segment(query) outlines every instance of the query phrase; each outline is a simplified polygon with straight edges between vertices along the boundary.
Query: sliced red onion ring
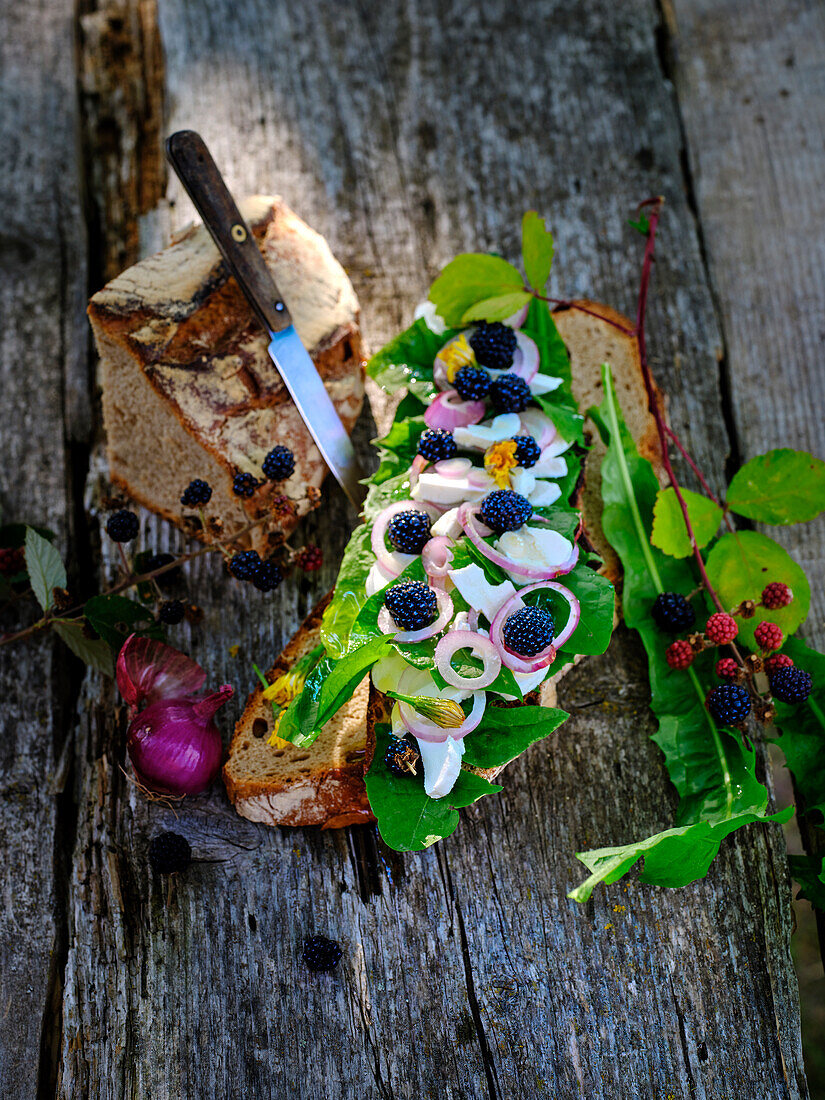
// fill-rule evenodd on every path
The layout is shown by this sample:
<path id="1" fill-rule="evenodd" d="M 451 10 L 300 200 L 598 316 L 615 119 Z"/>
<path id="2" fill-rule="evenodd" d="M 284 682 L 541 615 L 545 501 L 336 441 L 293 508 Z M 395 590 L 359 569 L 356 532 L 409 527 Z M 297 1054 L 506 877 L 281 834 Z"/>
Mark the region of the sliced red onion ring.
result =
<path id="1" fill-rule="evenodd" d="M 534 437 L 537 443 L 542 450 L 555 440 L 557 431 L 551 420 L 543 413 L 536 409 L 529 409 L 520 414 L 522 431 Z"/>
<path id="2" fill-rule="evenodd" d="M 424 418 L 428 427 L 452 430 L 457 427 L 465 427 L 479 422 L 485 414 L 485 405 L 483 401 L 463 401 L 455 390 L 451 389 L 437 395 L 425 411 Z"/>
<path id="3" fill-rule="evenodd" d="M 446 536 L 437 536 L 429 540 L 422 549 L 422 559 L 425 571 L 429 578 L 442 578 L 446 576 L 450 568 L 453 556 L 451 546 L 453 541 Z"/>
<path id="4" fill-rule="evenodd" d="M 509 317 L 502 323 L 517 330 L 520 329 L 525 322 L 528 314 L 529 307 L 529 303 Z"/>
<path id="5" fill-rule="evenodd" d="M 385 634 L 392 634 L 394 641 L 402 643 L 412 643 L 420 641 L 438 634 L 449 624 L 454 612 L 452 600 L 448 593 L 440 589 L 435 589 L 439 613 L 436 619 L 427 626 L 415 631 L 399 631 L 387 608 L 383 605 L 379 612 L 377 622 L 379 629 Z"/>
<path id="6" fill-rule="evenodd" d="M 542 581 L 524 587 L 501 606 L 491 625 L 490 637 L 505 665 L 513 671 L 524 672 L 534 672 L 547 667 L 555 660 L 557 650 L 572 636 L 580 621 L 581 611 L 579 602 L 575 595 L 563 585 L 553 581 Z M 569 614 L 567 623 L 547 647 L 532 657 L 525 657 L 515 653 L 506 646 L 502 633 L 504 624 L 509 616 L 524 605 L 523 596 L 528 593 L 539 589 L 549 589 L 560 594 L 568 604 Z"/>
<path id="7" fill-rule="evenodd" d="M 473 702 L 470 714 L 462 725 L 456 728 L 445 729 L 438 726 L 422 716 L 406 703 L 399 703 L 400 714 L 408 731 L 422 740 L 434 743 L 443 743 L 449 736 L 459 741 L 468 733 L 472 732 L 480 723 L 486 707 L 486 694 L 480 690 L 473 698 Z"/>
<path id="8" fill-rule="evenodd" d="M 510 371 L 521 377 L 529 384 L 538 372 L 540 363 L 539 349 L 534 341 L 524 333 L 516 331 L 517 346 Z M 490 372 L 494 377 L 501 372 Z"/>
<path id="9" fill-rule="evenodd" d="M 450 478 L 457 478 L 467 475 L 472 466 L 471 460 L 466 458 L 451 458 L 437 461 L 434 465 L 435 472 L 442 476 Z"/>
<path id="10" fill-rule="evenodd" d="M 480 510 L 480 505 L 465 502 L 459 509 L 457 517 L 467 535 L 480 552 L 492 562 L 512 574 L 534 580 L 548 580 L 556 576 L 571 572 L 578 559 L 578 545 L 574 543 L 572 552 L 566 561 L 554 565 L 548 569 L 530 566 L 512 560 L 486 543 L 476 523 L 476 518 Z M 532 518 L 537 522 L 547 522 L 543 517 L 536 515 Z"/>
<path id="11" fill-rule="evenodd" d="M 409 563 L 410 557 L 405 555 L 407 561 L 399 567 L 399 562 L 394 552 L 388 549 L 385 543 L 385 537 L 388 524 L 392 517 L 402 511 L 416 510 L 425 511 L 432 521 L 437 519 L 440 513 L 428 504 L 417 501 L 408 500 L 395 502 L 378 514 L 374 523 L 371 534 L 371 547 L 377 559 L 385 569 L 394 576 L 398 576 Z"/>
<path id="12" fill-rule="evenodd" d="M 493 683 L 500 671 L 502 662 L 501 657 L 490 639 L 467 630 L 450 630 L 437 644 L 434 655 L 435 665 L 445 681 L 453 687 L 470 690 L 483 689 Z M 480 674 L 471 676 L 464 676 L 455 670 L 451 664 L 452 656 L 458 651 L 466 648 L 471 649 L 483 662 L 483 668 Z"/>

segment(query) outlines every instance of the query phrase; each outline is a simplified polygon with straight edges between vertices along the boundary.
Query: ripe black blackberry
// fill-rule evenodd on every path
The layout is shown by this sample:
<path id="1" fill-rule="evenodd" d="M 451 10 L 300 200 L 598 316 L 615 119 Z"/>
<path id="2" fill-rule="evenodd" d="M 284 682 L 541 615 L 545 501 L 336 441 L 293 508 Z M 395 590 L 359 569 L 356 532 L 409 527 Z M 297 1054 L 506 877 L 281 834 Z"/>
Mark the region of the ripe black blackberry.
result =
<path id="1" fill-rule="evenodd" d="M 669 633 L 677 633 L 690 629 L 695 623 L 696 617 L 695 612 L 691 605 L 683 595 L 671 592 L 666 592 L 658 595 L 653 604 L 651 613 L 655 623 L 662 630 Z"/>
<path id="2" fill-rule="evenodd" d="M 266 478 L 274 482 L 285 480 L 291 476 L 294 471 L 295 465 L 294 455 L 290 449 L 282 445 L 277 445 L 267 453 L 262 465 L 263 472 Z"/>
<path id="3" fill-rule="evenodd" d="M 420 435 L 417 452 L 429 462 L 435 462 L 453 457 L 456 453 L 457 447 L 452 432 L 446 429 L 428 428 Z"/>
<path id="4" fill-rule="evenodd" d="M 531 436 L 516 436 L 513 440 L 516 445 L 516 458 L 518 465 L 524 468 L 530 468 L 536 464 L 541 454 L 541 449 L 535 439 Z"/>
<path id="5" fill-rule="evenodd" d="M 737 684 L 725 684 L 714 688 L 707 695 L 706 704 L 709 711 L 715 720 L 721 725 L 733 725 L 744 720 L 751 711 L 751 698 L 746 688 Z"/>
<path id="6" fill-rule="evenodd" d="M 119 543 L 126 543 L 131 541 L 137 536 L 139 529 L 139 521 L 137 515 L 125 509 L 114 512 L 109 518 L 106 525 L 106 531 L 110 538 Z"/>
<path id="7" fill-rule="evenodd" d="M 500 413 L 519 413 L 526 409 L 532 397 L 529 386 L 525 380 L 516 374 L 509 372 L 498 377 L 491 384 L 489 395 L 496 412 Z"/>
<path id="8" fill-rule="evenodd" d="M 258 552 L 253 550 L 248 550 L 235 554 L 230 561 L 228 567 L 231 574 L 237 579 L 243 581 L 253 581 L 262 563 Z"/>
<path id="9" fill-rule="evenodd" d="M 492 492 L 483 501 L 481 505 L 481 518 L 485 525 L 499 534 L 520 529 L 533 515 L 533 507 L 525 497 L 511 489 L 505 489 Z"/>
<path id="10" fill-rule="evenodd" d="M 770 691 L 774 698 L 789 704 L 804 702 L 808 697 L 812 689 L 812 677 L 808 672 L 795 666 L 777 667 L 769 676 Z"/>
<path id="11" fill-rule="evenodd" d="M 478 366 L 466 365 L 458 370 L 453 379 L 453 386 L 463 400 L 482 400 L 489 392 L 491 384 L 491 378 L 487 371 Z"/>
<path id="12" fill-rule="evenodd" d="M 233 492 L 236 496 L 249 498 L 253 495 L 255 491 L 259 486 L 258 480 L 250 473 L 239 473 L 234 476 L 233 483 Z"/>
<path id="13" fill-rule="evenodd" d="M 491 369 L 507 370 L 512 364 L 517 344 L 516 331 L 500 322 L 489 323 L 481 321 L 468 340 L 478 362 Z"/>
<path id="14" fill-rule="evenodd" d="M 384 758 L 384 763 L 390 772 L 400 777 L 416 774 L 416 766 L 420 758 L 420 753 L 408 735 L 401 738 L 391 737 L 387 751 Z"/>
<path id="15" fill-rule="evenodd" d="M 181 600 L 168 600 L 161 603 L 158 613 L 158 617 L 161 622 L 168 625 L 177 625 L 183 620 L 185 613 L 185 607 Z"/>
<path id="16" fill-rule="evenodd" d="M 327 971 L 335 968 L 342 957 L 342 951 L 340 946 L 337 942 L 322 936 L 316 935 L 305 939 L 302 954 L 303 963 L 313 972 Z"/>
<path id="17" fill-rule="evenodd" d="M 425 512 L 413 509 L 396 513 L 389 522 L 387 529 L 387 537 L 392 547 L 401 553 L 414 554 L 419 554 L 431 536 L 431 519 Z"/>
<path id="18" fill-rule="evenodd" d="M 207 504 L 210 500 L 212 495 L 212 488 L 205 480 L 199 479 L 193 479 L 185 489 L 180 499 L 182 505 L 189 507 L 194 507 Z"/>
<path id="19" fill-rule="evenodd" d="M 384 603 L 393 620 L 401 631 L 414 631 L 430 625 L 435 619 L 438 613 L 436 593 L 425 584 L 417 581 L 407 581 L 394 584 L 388 588 L 384 596 Z"/>
<path id="20" fill-rule="evenodd" d="M 551 644 L 555 631 L 554 619 L 548 611 L 534 606 L 526 606 L 517 610 L 505 620 L 502 630 L 502 637 L 508 649 L 521 656 L 532 657 Z"/>
<path id="21" fill-rule="evenodd" d="M 149 844 L 148 855 L 150 864 L 155 871 L 160 874 L 169 874 L 183 871 L 189 866 L 192 856 L 191 847 L 187 839 L 181 835 L 170 831 L 165 831 L 154 836 Z"/>
<path id="22" fill-rule="evenodd" d="M 252 578 L 253 585 L 259 590 L 263 592 L 268 592 L 273 590 L 279 586 L 283 579 L 283 572 L 281 568 L 269 559 L 261 562 Z"/>

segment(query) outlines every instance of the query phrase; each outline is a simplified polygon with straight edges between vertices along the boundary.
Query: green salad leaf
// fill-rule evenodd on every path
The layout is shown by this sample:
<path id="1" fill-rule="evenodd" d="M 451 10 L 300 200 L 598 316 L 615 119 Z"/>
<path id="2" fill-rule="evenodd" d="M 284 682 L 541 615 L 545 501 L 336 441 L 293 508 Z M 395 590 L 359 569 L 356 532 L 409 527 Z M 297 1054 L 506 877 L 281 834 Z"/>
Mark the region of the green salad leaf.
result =
<path id="1" fill-rule="evenodd" d="M 825 462 L 808 453 L 786 448 L 779 448 L 753 458 L 737 471 L 730 483 L 727 494 L 727 503 L 734 512 L 758 522 L 780 525 L 809 521 L 825 509 Z"/>
<path id="2" fill-rule="evenodd" d="M 439 350 L 455 333 L 448 331 L 441 335 L 434 334 L 421 317 L 407 329 L 394 338 L 367 362 L 367 372 L 389 395 L 405 388 L 425 401 L 435 395 L 432 370 L 434 360 Z"/>
<path id="3" fill-rule="evenodd" d="M 323 614 L 321 626 L 321 638 L 329 657 L 340 658 L 347 652 L 350 632 L 355 621 L 366 600 L 364 586 L 367 576 L 375 558 L 370 546 L 370 527 L 363 525 L 355 529 L 345 550 L 336 585 L 331 600 Z"/>
<path id="4" fill-rule="evenodd" d="M 510 707 L 488 706 L 481 723 L 466 739 L 463 761 L 467 764 L 484 769 L 501 766 L 518 756 L 532 744 L 554 733 L 569 716 L 564 710 L 531 705 Z"/>
<path id="5" fill-rule="evenodd" d="M 379 831 L 385 842 L 396 851 L 421 851 L 454 832 L 459 822 L 458 808 L 469 806 L 485 795 L 500 792 L 502 788 L 463 768 L 453 788 L 445 798 L 433 799 L 426 795 L 423 788 L 422 768 L 419 763 L 418 775 L 395 776 L 383 763 L 389 743 L 389 725 L 378 724 L 375 731 L 376 742 L 373 760 L 366 777 L 367 793 L 371 808 L 376 817 Z"/>

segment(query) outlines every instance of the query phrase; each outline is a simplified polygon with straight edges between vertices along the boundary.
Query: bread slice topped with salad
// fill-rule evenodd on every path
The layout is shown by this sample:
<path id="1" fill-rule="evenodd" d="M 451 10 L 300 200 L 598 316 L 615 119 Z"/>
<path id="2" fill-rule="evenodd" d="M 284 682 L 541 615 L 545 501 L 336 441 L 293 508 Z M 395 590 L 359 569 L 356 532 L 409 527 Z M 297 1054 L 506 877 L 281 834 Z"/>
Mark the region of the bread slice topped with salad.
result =
<path id="1" fill-rule="evenodd" d="M 495 256 L 460 256 L 438 277 L 416 322 L 371 359 L 367 371 L 389 395 L 405 389 L 389 433 L 377 441 L 380 463 L 369 484 L 363 523 L 352 533 L 336 586 L 315 628 L 317 645 L 286 688 L 281 667 L 270 688 L 254 693 L 234 737 L 225 773 L 231 798 L 243 815 L 272 823 L 305 823 L 279 810 L 296 806 L 296 784 L 316 812 L 335 777 L 333 724 L 344 707 L 350 761 L 362 750 L 366 797 L 384 841 L 397 850 L 420 850 L 454 831 L 459 809 L 503 788 L 492 782 L 506 763 L 560 727 L 567 715 L 554 706 L 550 686 L 579 658 L 605 651 L 612 635 L 618 566 L 601 533 L 599 479 L 601 445 L 585 427 L 585 411 L 602 400 L 600 366 L 609 360 L 631 432 L 641 452 L 656 461 L 655 435 L 630 322 L 603 305 L 576 301 L 552 312 L 543 296 L 550 263 L 536 263 L 536 241 L 552 256 L 552 242 L 536 215 L 525 217 L 525 280 L 515 268 Z M 266 738 L 258 738 L 254 777 L 250 766 L 251 722 L 265 722 Z M 327 823 L 345 818 L 347 805 L 325 801 Z M 280 755 L 268 775 L 264 748 Z M 364 801 L 349 794 L 354 813 L 363 812 Z"/>

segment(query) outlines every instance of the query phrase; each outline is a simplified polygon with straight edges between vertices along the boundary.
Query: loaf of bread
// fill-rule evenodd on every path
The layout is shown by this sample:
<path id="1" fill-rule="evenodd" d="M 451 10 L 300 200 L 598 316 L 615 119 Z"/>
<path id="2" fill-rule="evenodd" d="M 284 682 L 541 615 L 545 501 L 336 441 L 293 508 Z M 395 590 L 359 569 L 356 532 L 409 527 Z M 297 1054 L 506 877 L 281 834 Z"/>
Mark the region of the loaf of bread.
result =
<path id="1" fill-rule="evenodd" d="M 268 554 L 316 503 L 327 469 L 267 352 L 268 338 L 222 260 L 207 230 L 198 224 L 181 235 L 169 248 L 132 266 L 93 296 L 88 309 L 100 358 L 104 418 L 111 479 L 134 499 L 199 537 L 232 539 L 254 520 L 262 525 L 237 537 L 237 546 Z M 324 241 L 277 197 L 255 196 L 240 205 L 281 293 L 345 425 L 350 432 L 361 410 L 364 392 L 358 302 L 347 275 Z M 295 454 L 295 472 L 283 483 L 264 482 L 250 499 L 232 493 L 233 475 L 246 471 L 261 480 L 261 463 L 275 444 L 285 444 Z M 214 491 L 207 513 L 221 519 L 203 530 L 197 517 L 185 519 L 180 494 L 193 478 L 204 478 Z"/>
<path id="2" fill-rule="evenodd" d="M 293 745 L 275 749 L 266 742 L 273 727 L 272 710 L 259 688 L 252 693 L 232 740 L 224 775 L 230 799 L 243 816 L 273 825 L 348 824 L 371 817 L 362 776 L 372 757 L 375 722 L 388 721 L 392 703 L 365 680 L 345 707 L 329 722 L 312 746 L 300 749 Z M 601 363 L 610 362 L 617 393 L 627 425 L 640 451 L 658 470 L 662 469 L 655 422 L 650 411 L 631 322 L 608 307 L 587 301 L 578 303 L 599 316 L 576 309 L 557 310 L 553 316 L 570 355 L 574 395 L 582 412 L 602 402 Z M 595 430 L 591 430 L 591 447 L 586 458 L 584 483 L 578 489 L 578 505 L 582 512 L 586 539 L 604 562 L 601 569 L 615 584 L 621 577 L 618 559 L 602 534 L 600 469 L 605 449 Z M 272 680 L 320 642 L 319 626 L 326 599 L 303 625 L 276 662 L 268 678 Z M 539 700 L 543 706 L 556 706 L 556 684 L 572 666 L 568 665 L 541 686 Z M 475 770 L 491 780 L 502 768 Z"/>

